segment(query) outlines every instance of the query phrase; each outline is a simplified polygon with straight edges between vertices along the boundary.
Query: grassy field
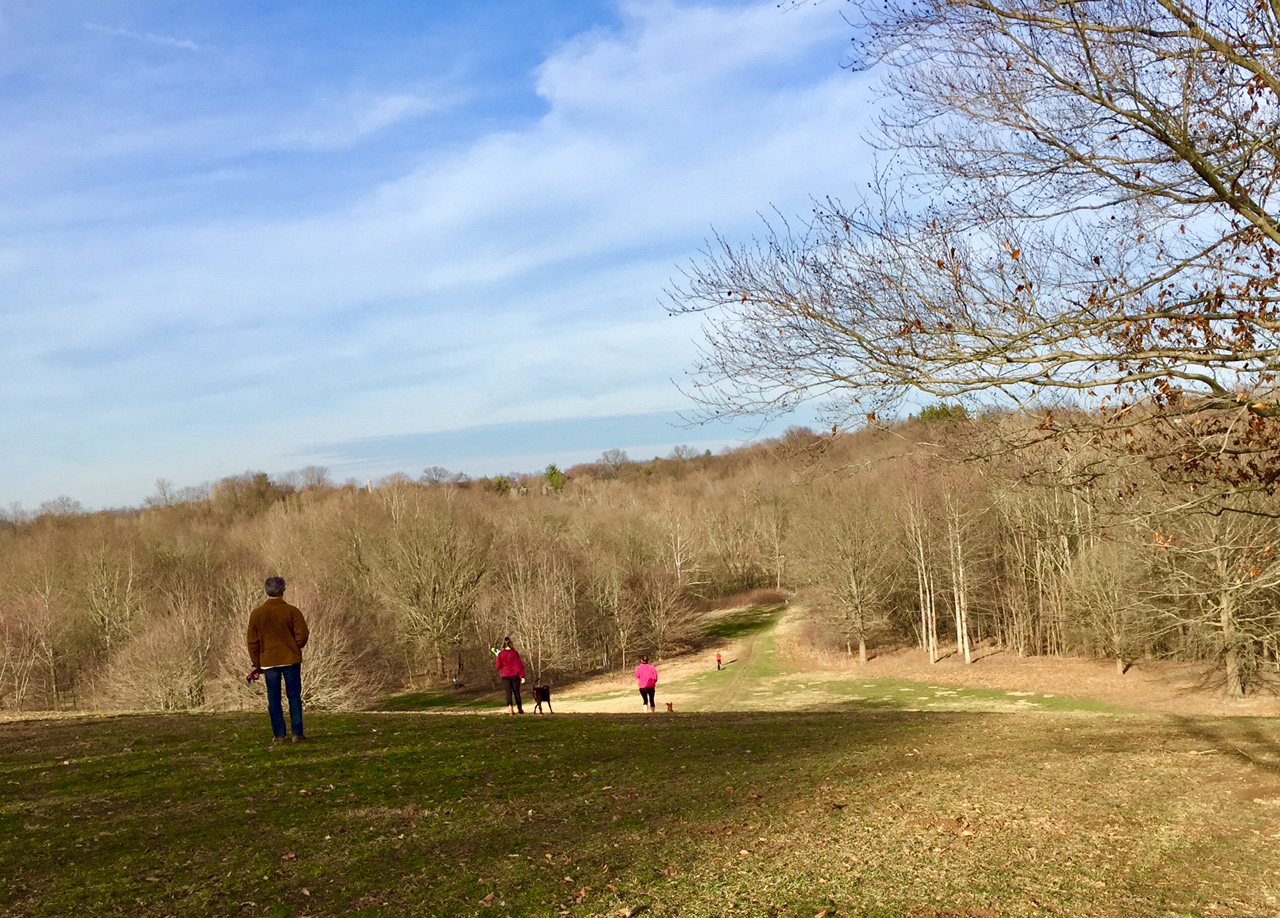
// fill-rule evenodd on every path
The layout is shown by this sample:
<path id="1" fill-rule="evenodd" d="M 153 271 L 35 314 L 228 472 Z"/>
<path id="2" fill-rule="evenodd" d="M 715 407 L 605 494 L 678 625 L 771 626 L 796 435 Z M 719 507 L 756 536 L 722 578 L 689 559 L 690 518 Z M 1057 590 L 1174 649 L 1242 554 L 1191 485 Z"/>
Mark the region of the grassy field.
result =
<path id="1" fill-rule="evenodd" d="M 389 699 L 378 713 L 308 716 L 308 743 L 272 747 L 265 713 L 31 720 L 0 725 L 0 913 L 17 916 L 399 916 L 953 916 L 1280 915 L 1280 723 L 1258 719 L 1197 719 L 1135 714 L 1072 698 L 867 679 L 854 672 L 811 672 L 777 649 L 780 608 L 732 612 L 712 624 L 726 663 L 718 672 L 707 653 L 667 667 L 658 692 L 679 713 L 645 716 L 626 675 L 559 696 L 554 717 L 506 717 L 495 693 L 420 692 Z"/>
<path id="2" fill-rule="evenodd" d="M 265 715 L 134 716 L 18 722 L 0 725 L 0 911 L 8 915 L 226 916 L 231 915 L 826 915 L 987 916 L 1000 915 L 1275 915 L 1280 909 L 1280 729 L 1272 722 L 1058 712 L 1015 714 L 893 710 L 886 704 L 866 710 L 528 717 L 403 713 L 309 716 L 310 743 L 271 749 Z"/>

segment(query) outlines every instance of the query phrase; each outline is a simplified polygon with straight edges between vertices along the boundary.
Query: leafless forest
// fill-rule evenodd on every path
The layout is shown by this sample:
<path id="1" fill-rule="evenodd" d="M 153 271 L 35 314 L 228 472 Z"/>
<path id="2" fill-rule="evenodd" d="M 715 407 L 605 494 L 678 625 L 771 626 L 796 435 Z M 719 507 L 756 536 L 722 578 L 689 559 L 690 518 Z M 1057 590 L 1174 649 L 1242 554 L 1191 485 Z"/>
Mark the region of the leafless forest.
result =
<path id="1" fill-rule="evenodd" d="M 1274 498 L 1255 495 L 1257 514 L 1197 512 L 1142 461 L 1095 475 L 1088 446 L 1059 442 L 965 462 L 1011 418 L 966 418 L 962 411 L 936 407 L 903 424 L 828 437 L 797 428 L 782 438 L 714 456 L 680 448 L 667 458 L 633 462 L 615 450 L 590 465 L 535 476 L 469 480 L 432 467 L 417 481 L 401 475 L 369 486 L 333 485 L 322 468 L 278 479 L 252 473 L 178 493 L 163 483 L 142 510 L 87 514 L 64 500 L 27 519 L 15 513 L 0 526 L 0 706 L 7 710 L 220 709 L 245 704 L 243 628 L 266 576 L 279 573 L 289 580 L 288 598 L 306 611 L 314 634 L 305 656 L 308 703 L 329 710 L 358 708 L 385 691 L 438 684 L 488 685 L 490 646 L 511 634 L 535 675 L 555 679 L 630 666 L 640 652 L 664 656 L 698 645 L 703 610 L 749 590 L 783 590 L 811 621 L 813 640 L 847 653 L 852 667 L 877 648 L 915 643 L 928 653 L 968 655 L 982 641 L 1014 654 L 1074 654 L 1113 658 L 1119 668 L 1149 657 L 1202 662 L 1229 695 L 1254 691 L 1278 665 L 1280 577 L 1271 511 L 1280 510 Z"/>

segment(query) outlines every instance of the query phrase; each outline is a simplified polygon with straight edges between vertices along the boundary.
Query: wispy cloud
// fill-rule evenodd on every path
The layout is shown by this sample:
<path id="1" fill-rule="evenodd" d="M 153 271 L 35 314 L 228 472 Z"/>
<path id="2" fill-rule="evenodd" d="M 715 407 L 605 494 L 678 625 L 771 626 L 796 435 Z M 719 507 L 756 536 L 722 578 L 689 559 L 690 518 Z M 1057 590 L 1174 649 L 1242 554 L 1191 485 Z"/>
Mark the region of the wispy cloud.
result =
<path id="1" fill-rule="evenodd" d="M 91 31 L 153 44 L 193 51 L 198 51 L 199 47 L 194 41 L 148 32 L 143 33 L 128 29 L 86 22 L 84 28 Z"/>
<path id="2" fill-rule="evenodd" d="M 377 80 L 329 74 L 293 112 L 265 106 L 247 84 L 218 98 L 141 120 L 169 91 L 162 85 L 132 108 L 102 112 L 103 131 L 133 117 L 154 147 L 85 153 L 102 177 L 65 200 L 42 233 L 9 219 L 0 263 L 9 296 L 0 323 L 0 469 L 0 503 L 70 494 L 90 504 L 137 502 L 159 475 L 188 484 L 254 467 L 277 471 L 331 458 L 377 477 L 377 463 L 451 464 L 423 451 L 448 450 L 473 471 L 572 459 L 545 454 L 530 425 L 545 423 L 577 451 L 703 440 L 696 432 L 618 434 L 639 417 L 664 417 L 686 406 L 673 384 L 691 362 L 697 325 L 664 315 L 660 291 L 713 228 L 748 237 L 769 207 L 804 216 L 814 195 L 852 195 L 866 175 L 867 159 L 856 153 L 868 105 L 864 82 L 838 67 L 846 28 L 836 8 L 805 8 L 783 15 L 769 0 L 758 4 L 628 3 L 620 25 L 588 29 L 546 53 L 536 68 L 508 76 L 524 95 L 495 106 L 465 85 L 438 90 L 418 73 Z M 21 134 L 36 179 L 46 133 Z M 499 435 L 448 435 L 479 425 L 502 425 Z M 344 444 L 388 445 L 371 453 Z"/>
<path id="3" fill-rule="evenodd" d="M 444 109 L 452 102 L 447 96 L 418 92 L 397 91 L 385 94 L 353 93 L 320 100 L 308 111 L 291 115 L 276 129 L 251 142 L 254 147 L 264 150 L 332 150 L 350 147 L 382 131 Z"/>

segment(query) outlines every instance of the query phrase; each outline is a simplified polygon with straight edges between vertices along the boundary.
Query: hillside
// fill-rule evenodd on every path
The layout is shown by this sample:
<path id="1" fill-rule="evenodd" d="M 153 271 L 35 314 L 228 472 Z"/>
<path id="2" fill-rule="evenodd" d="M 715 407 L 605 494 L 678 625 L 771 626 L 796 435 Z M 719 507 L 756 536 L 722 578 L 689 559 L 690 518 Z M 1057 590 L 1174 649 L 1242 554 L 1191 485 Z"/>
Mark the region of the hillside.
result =
<path id="1" fill-rule="evenodd" d="M 1257 514 L 1204 515 L 1180 511 L 1180 499 L 1128 467 L 1121 490 L 1044 476 L 1062 456 L 1038 451 L 969 463 L 967 446 L 1017 419 L 944 417 L 851 434 L 818 435 L 804 430 L 717 456 L 682 453 L 640 462 L 619 457 L 562 472 L 471 481 L 429 472 L 417 481 L 401 475 L 366 487 L 332 484 L 323 476 L 275 480 L 260 472 L 226 479 L 199 494 L 122 514 L 45 513 L 0 525 L 0 711 L 233 711 L 259 704 L 243 683 L 245 621 L 262 597 L 264 577 L 280 574 L 310 623 L 308 702 L 315 710 L 356 711 L 391 693 L 463 683 L 487 685 L 490 647 L 510 635 L 536 676 L 564 684 L 597 675 L 626 679 L 620 663 L 645 652 L 659 659 L 721 639 L 706 622 L 752 596 L 789 597 L 806 612 L 810 640 L 821 653 L 865 656 L 883 672 L 900 648 L 913 645 L 939 652 L 938 674 L 953 668 L 952 647 L 984 657 L 964 678 L 998 668 L 992 647 L 1012 657 L 1095 660 L 1130 667 L 1137 685 L 1162 666 L 1179 665 L 1211 674 L 1205 685 L 1264 710 L 1280 672 L 1280 554 L 1272 548 L 1272 496 L 1257 494 Z"/>

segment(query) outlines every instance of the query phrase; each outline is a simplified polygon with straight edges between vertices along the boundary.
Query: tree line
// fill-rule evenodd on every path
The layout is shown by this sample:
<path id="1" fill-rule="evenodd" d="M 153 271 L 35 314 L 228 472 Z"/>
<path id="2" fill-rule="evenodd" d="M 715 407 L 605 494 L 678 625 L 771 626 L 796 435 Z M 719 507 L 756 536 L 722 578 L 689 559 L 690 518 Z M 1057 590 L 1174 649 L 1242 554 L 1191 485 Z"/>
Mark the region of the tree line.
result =
<path id="1" fill-rule="evenodd" d="M 1278 667 L 1280 563 L 1266 516 L 1196 513 L 1143 462 L 1099 480 L 1083 474 L 1100 456 L 1086 441 L 1066 450 L 1056 441 L 972 463 L 973 443 L 988 443 L 1027 423 L 1012 414 L 968 418 L 962 409 L 944 405 L 886 428 L 821 436 L 806 430 L 713 457 L 680 449 L 667 458 L 635 463 L 623 456 L 568 470 L 473 483 L 430 469 L 416 481 L 400 474 L 371 486 L 334 485 L 317 469 L 304 476 L 241 475 L 178 498 L 163 491 L 139 510 L 87 513 L 60 507 L 0 525 L 0 707 L 7 709 L 224 709 L 245 705 L 243 630 L 266 576 L 280 573 L 313 627 L 306 658 L 308 704 L 321 708 L 356 709 L 389 691 L 431 685 L 489 685 L 490 648 L 508 634 L 519 644 L 535 678 L 556 679 L 629 667 L 641 652 L 663 657 L 698 645 L 704 609 L 753 589 L 791 595 L 814 643 L 862 662 L 878 649 L 915 643 L 934 660 L 953 653 L 969 661 L 980 644 L 1023 655 L 1072 654 L 1112 658 L 1121 672 L 1139 659 L 1200 661 L 1232 696 L 1249 692 Z"/>

